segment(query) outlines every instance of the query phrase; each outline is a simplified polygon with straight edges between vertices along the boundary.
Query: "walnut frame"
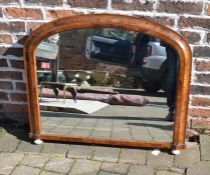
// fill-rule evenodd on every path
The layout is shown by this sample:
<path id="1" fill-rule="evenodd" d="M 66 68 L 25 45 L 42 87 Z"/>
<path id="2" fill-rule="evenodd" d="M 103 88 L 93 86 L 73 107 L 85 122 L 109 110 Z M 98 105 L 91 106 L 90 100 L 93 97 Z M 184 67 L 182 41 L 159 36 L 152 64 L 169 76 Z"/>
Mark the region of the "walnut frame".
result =
<path id="1" fill-rule="evenodd" d="M 29 120 L 30 130 L 29 137 L 35 139 L 66 141 L 85 143 L 103 144 L 123 146 L 143 147 L 158 148 L 177 149 L 177 150 L 185 148 L 185 140 L 187 120 L 188 104 L 189 97 L 190 79 L 192 59 L 192 55 L 191 50 L 186 40 L 180 35 L 171 29 L 157 22 L 144 18 L 139 18 L 127 16 L 110 14 L 91 14 L 87 15 L 81 14 L 83 15 L 70 16 L 54 20 L 41 26 L 30 34 L 25 43 L 24 48 L 24 57 L 25 73 L 27 85 L 27 94 L 28 102 Z M 178 91 L 176 99 L 176 118 L 174 126 L 173 142 L 164 142 L 140 141 L 118 140 L 100 138 L 88 137 L 71 136 L 56 134 L 47 134 L 41 132 L 40 110 L 39 107 L 37 82 L 36 65 L 36 49 L 39 43 L 44 39 L 56 33 L 73 29 L 89 28 L 92 27 L 115 27 L 127 29 L 145 33 L 161 39 L 175 48 L 178 53 L 180 61 L 179 66 Z"/>

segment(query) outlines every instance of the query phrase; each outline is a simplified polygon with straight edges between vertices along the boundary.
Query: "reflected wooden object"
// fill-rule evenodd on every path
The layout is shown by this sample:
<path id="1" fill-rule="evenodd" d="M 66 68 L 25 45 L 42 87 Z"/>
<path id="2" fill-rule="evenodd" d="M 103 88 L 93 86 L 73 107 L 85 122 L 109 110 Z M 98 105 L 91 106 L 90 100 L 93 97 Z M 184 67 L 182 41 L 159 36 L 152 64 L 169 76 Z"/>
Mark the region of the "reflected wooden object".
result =
<path id="1" fill-rule="evenodd" d="M 65 104 L 66 100 L 66 92 L 68 88 L 68 90 L 72 95 L 72 99 L 73 97 L 74 102 L 76 102 L 77 89 L 76 88 L 78 85 L 77 84 L 69 83 L 52 82 L 51 82 L 41 82 L 40 85 L 41 83 L 40 94 L 40 101 L 42 97 L 43 88 L 46 86 L 52 88 L 55 94 L 55 97 L 58 98 L 58 94 L 59 96 L 57 88 L 61 90 L 63 90 L 63 101 Z"/>
<path id="2" fill-rule="evenodd" d="M 143 147 L 177 149 L 177 150 L 185 148 L 185 139 L 187 119 L 188 103 L 189 96 L 190 78 L 192 59 L 191 50 L 185 39 L 180 35 L 171 29 L 157 22 L 144 18 L 129 17 L 127 16 L 107 14 L 92 14 L 90 15 L 82 15 L 65 17 L 50 22 L 43 25 L 31 33 L 27 39 L 24 48 L 24 60 L 26 71 L 27 91 L 30 131 L 29 136 L 34 139 L 66 141 L 85 143 L 103 144 L 123 146 Z M 140 140 L 117 140 L 106 138 L 82 137 L 57 134 L 47 134 L 42 132 L 42 128 L 40 116 L 40 112 L 38 90 L 36 60 L 36 50 L 40 42 L 52 35 L 67 30 L 91 28 L 92 27 L 109 27 L 126 29 L 144 33 L 158 38 L 171 46 L 177 51 L 179 58 L 179 67 L 178 88 L 176 100 L 176 118 L 174 127 L 173 142 L 156 142 Z"/>

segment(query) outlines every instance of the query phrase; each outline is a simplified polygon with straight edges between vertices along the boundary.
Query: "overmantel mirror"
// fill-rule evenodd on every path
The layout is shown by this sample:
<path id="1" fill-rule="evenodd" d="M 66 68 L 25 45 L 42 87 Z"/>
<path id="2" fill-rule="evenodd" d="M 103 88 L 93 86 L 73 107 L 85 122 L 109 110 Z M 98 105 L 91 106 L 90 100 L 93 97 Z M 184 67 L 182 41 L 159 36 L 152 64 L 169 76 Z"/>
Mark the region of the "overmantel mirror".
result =
<path id="1" fill-rule="evenodd" d="M 148 19 L 118 15 L 104 14 L 90 14 L 65 17 L 55 20 L 43 25 L 31 33 L 25 44 L 24 51 L 26 73 L 30 129 L 29 136 L 34 139 L 36 143 L 40 143 L 44 140 L 51 140 L 98 144 L 139 147 L 164 148 L 175 150 L 185 149 L 185 137 L 191 66 L 191 50 L 184 38 L 171 29 L 161 24 Z"/>

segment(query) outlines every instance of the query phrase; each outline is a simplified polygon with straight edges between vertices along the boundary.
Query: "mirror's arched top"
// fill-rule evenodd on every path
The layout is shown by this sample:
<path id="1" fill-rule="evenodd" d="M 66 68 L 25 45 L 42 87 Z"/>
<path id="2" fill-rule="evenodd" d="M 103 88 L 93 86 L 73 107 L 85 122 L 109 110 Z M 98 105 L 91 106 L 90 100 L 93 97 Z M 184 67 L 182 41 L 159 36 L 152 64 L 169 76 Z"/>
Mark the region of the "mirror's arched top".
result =
<path id="1" fill-rule="evenodd" d="M 36 49 L 37 45 L 43 40 L 48 37 L 54 34 L 64 31 L 74 29 L 78 29 L 94 27 L 115 27 L 127 29 L 145 33 L 160 39 L 166 43 L 167 43 L 176 49 L 179 55 L 181 60 L 185 56 L 185 60 L 182 61 L 185 62 L 188 58 L 190 62 L 191 54 L 191 50 L 187 42 L 181 35 L 169 28 L 159 23 L 147 18 L 141 17 L 133 17 L 121 15 L 111 14 L 90 14 L 86 15 L 71 16 L 58 19 L 45 24 L 41 26 L 37 29 L 31 33 L 26 42 L 26 45 L 31 52 L 33 48 Z"/>

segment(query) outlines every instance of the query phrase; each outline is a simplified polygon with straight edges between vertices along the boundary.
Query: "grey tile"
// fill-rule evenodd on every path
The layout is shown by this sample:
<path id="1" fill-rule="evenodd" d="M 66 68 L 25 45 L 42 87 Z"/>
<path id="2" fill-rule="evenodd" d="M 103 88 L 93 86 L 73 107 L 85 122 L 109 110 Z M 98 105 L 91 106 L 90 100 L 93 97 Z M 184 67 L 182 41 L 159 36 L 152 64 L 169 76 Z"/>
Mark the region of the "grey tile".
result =
<path id="1" fill-rule="evenodd" d="M 128 134 L 130 133 L 125 134 L 121 133 L 123 134 L 117 133 L 113 133 L 111 137 L 112 139 L 123 140 L 132 140 L 132 136 L 130 135 Z"/>
<path id="2" fill-rule="evenodd" d="M 44 155 L 38 155 L 28 154 L 30 155 L 25 155 L 22 161 L 21 160 L 21 164 L 30 166 L 35 167 L 43 167 L 45 163 L 46 163 L 49 158 L 48 156 Z"/>
<path id="3" fill-rule="evenodd" d="M 17 152 L 22 152 L 35 153 L 39 153 L 43 146 L 42 144 L 40 145 L 36 145 L 29 142 L 23 141 L 22 140 L 18 147 L 16 151 Z"/>
<path id="4" fill-rule="evenodd" d="M 134 132 L 136 131 L 144 133 L 144 132 L 148 132 L 147 128 L 142 126 L 140 126 L 130 125 L 130 130 Z"/>
<path id="5" fill-rule="evenodd" d="M 119 158 L 120 150 L 119 148 L 107 147 L 96 147 L 94 153 L 93 159 L 96 160 L 104 161 L 113 162 L 117 162 L 118 158 Z"/>
<path id="6" fill-rule="evenodd" d="M 138 131 L 131 131 L 130 133 L 135 137 L 139 137 L 137 136 L 141 137 L 150 136 L 151 138 L 151 134 L 147 131 L 142 131 L 144 132 Z"/>
<path id="7" fill-rule="evenodd" d="M 145 164 L 146 162 L 147 151 L 138 149 L 121 149 L 121 152 L 119 162 L 129 163 L 138 164 Z"/>
<path id="8" fill-rule="evenodd" d="M 73 129 L 73 127 L 60 127 L 58 126 L 56 127 L 50 131 L 51 133 L 64 134 L 69 134 Z"/>
<path id="9" fill-rule="evenodd" d="M 165 171 L 159 171 L 155 174 L 158 175 L 182 175 L 179 173 L 177 173 Z"/>
<path id="10" fill-rule="evenodd" d="M 46 121 L 42 123 L 45 125 L 52 125 L 56 126 L 61 124 L 63 121 L 64 120 L 55 120 L 49 119 Z"/>
<path id="11" fill-rule="evenodd" d="M 109 138 L 111 136 L 111 132 L 103 131 L 94 131 L 96 130 L 92 131 L 92 132 L 90 136 L 94 137 L 98 137 Z"/>
<path id="12" fill-rule="evenodd" d="M 95 124 L 96 126 L 96 120 L 95 122 L 93 121 L 94 122 L 89 123 L 91 122 L 81 122 L 77 125 L 80 127 L 84 127 L 86 126 L 93 127 Z"/>
<path id="13" fill-rule="evenodd" d="M 52 125 L 42 125 L 42 131 L 47 133 L 54 129 L 56 126 Z"/>
<path id="14" fill-rule="evenodd" d="M 89 118 L 85 118 L 83 119 L 82 119 L 81 123 L 88 123 L 93 124 L 91 123 L 96 123 L 96 119 L 95 118 L 91 119 Z"/>
<path id="15" fill-rule="evenodd" d="M 105 126 L 112 126 L 112 123 L 113 119 L 108 119 L 104 121 L 100 121 L 98 120 L 99 121 L 95 124 L 102 127 Z"/>
<path id="16" fill-rule="evenodd" d="M 101 170 L 108 172 L 123 174 L 126 174 L 128 172 L 129 164 L 119 163 L 103 163 L 101 167 Z"/>
<path id="17" fill-rule="evenodd" d="M 167 167 L 171 167 L 173 165 L 174 161 L 174 155 L 173 155 L 166 153 L 162 152 L 157 156 L 156 156 L 150 153 L 148 153 L 147 161 L 147 165 L 148 165 L 154 168 Z"/>
<path id="18" fill-rule="evenodd" d="M 68 174 L 71 175 L 97 175 L 97 173 L 99 170 L 101 163 L 95 161 L 85 160 L 80 160 L 78 159 L 74 165 L 70 173 Z"/>
<path id="19" fill-rule="evenodd" d="M 101 171 L 96 175 L 120 175 L 118 173 L 114 173 L 110 172 Z"/>
<path id="20" fill-rule="evenodd" d="M 131 167 L 129 169 L 128 175 L 154 175 L 154 170 L 150 167 L 142 165 L 131 165 Z"/>
<path id="21" fill-rule="evenodd" d="M 69 119 L 64 121 L 59 125 L 64 126 L 74 126 L 78 125 L 81 121 L 83 119 L 77 118 L 79 119 Z"/>
<path id="22" fill-rule="evenodd" d="M 94 149 L 94 147 L 93 146 L 81 145 L 70 145 L 70 146 L 67 157 L 70 158 L 81 158 L 90 159 L 92 156 Z"/>
<path id="23" fill-rule="evenodd" d="M 86 137 L 90 136 L 91 132 L 91 130 L 81 129 L 73 129 L 71 133 L 70 134 L 74 136 L 79 136 Z"/>
<path id="24" fill-rule="evenodd" d="M 67 144 L 51 143 L 46 143 L 48 142 L 44 143 L 44 146 L 42 150 L 41 149 L 41 153 L 45 153 L 56 154 L 60 154 L 65 155 L 69 147 L 69 145 Z"/>
<path id="25" fill-rule="evenodd" d="M 152 140 L 158 142 L 172 142 L 172 138 L 168 137 L 158 137 L 156 136 L 155 138 L 154 136 Z"/>
<path id="26" fill-rule="evenodd" d="M 53 172 L 46 171 L 42 171 L 40 175 L 65 175 L 65 174 Z"/>
<path id="27" fill-rule="evenodd" d="M 50 171 L 52 171 L 60 173 L 68 173 L 70 169 L 71 169 L 74 162 L 74 160 L 73 159 L 61 158 L 51 158 L 49 162 L 45 165 L 44 169 Z"/>
<path id="28" fill-rule="evenodd" d="M 210 145 L 209 147 L 210 143 L 210 136 L 205 135 L 201 135 L 200 137 L 201 151 L 201 160 L 206 161 L 210 161 Z"/>
<path id="29" fill-rule="evenodd" d="M 195 164 L 189 168 L 188 167 L 186 175 L 209 175 L 210 170 L 210 166 L 209 161 L 201 161 Z"/>
<path id="30" fill-rule="evenodd" d="M 195 143 L 195 144 L 189 147 L 184 150 L 182 150 L 180 155 L 176 155 L 175 158 L 175 166 L 179 167 L 180 168 L 186 168 L 190 167 L 197 162 L 201 161 L 200 160 L 200 154 L 199 145 Z"/>
<path id="31" fill-rule="evenodd" d="M 0 145 L 0 153 L 1 151 L 4 152 L 11 152 L 15 151 L 20 141 L 21 140 L 16 139 L 18 138 L 10 134 L 5 134 L 2 138 L 1 136 Z"/>
<path id="32" fill-rule="evenodd" d="M 112 131 L 112 127 L 107 125 L 108 126 L 104 126 L 96 125 L 93 129 L 93 130 L 98 131 L 103 131 L 108 132 Z"/>
<path id="33" fill-rule="evenodd" d="M 146 134 L 142 135 L 136 135 L 138 134 L 134 135 L 132 134 L 133 139 L 136 140 L 150 141 L 154 140 L 153 139 L 150 135 Z"/>
<path id="34" fill-rule="evenodd" d="M 40 169 L 26 166 L 19 166 L 17 167 L 16 167 L 12 174 L 13 175 L 38 175 L 39 174 L 41 170 Z"/>
<path id="35" fill-rule="evenodd" d="M 125 127 L 113 127 L 112 130 L 114 132 L 129 132 L 130 131 L 128 127 L 127 128 Z"/>
<path id="36" fill-rule="evenodd" d="M 74 129 L 77 129 L 79 130 L 82 129 L 80 130 L 84 129 L 91 130 L 95 127 L 93 126 L 85 126 L 77 125 L 77 127 L 76 125 Z"/>
<path id="37" fill-rule="evenodd" d="M 20 162 L 24 155 L 23 153 L 0 153 L 0 174 L 10 174 L 10 173 L 12 170 L 16 165 L 17 164 Z"/>

